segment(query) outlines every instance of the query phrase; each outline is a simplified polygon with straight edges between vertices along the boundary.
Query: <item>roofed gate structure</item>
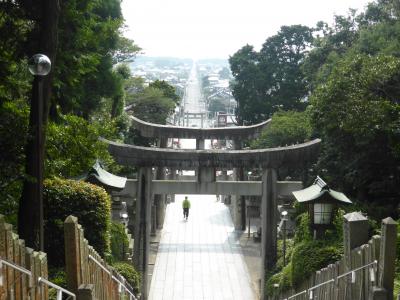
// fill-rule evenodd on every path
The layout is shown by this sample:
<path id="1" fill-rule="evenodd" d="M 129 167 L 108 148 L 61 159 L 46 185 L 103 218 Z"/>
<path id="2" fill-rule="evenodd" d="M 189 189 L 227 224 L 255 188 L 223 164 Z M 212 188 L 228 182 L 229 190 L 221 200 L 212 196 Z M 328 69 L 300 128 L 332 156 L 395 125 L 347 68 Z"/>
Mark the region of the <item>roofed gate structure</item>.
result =
<path id="1" fill-rule="evenodd" d="M 148 258 L 151 221 L 151 207 L 154 195 L 179 194 L 203 194 L 234 195 L 232 217 L 236 229 L 245 229 L 246 222 L 243 196 L 261 196 L 261 220 L 262 228 L 261 247 L 262 251 L 261 282 L 265 281 L 265 272 L 272 269 L 275 265 L 277 254 L 277 225 L 278 221 L 277 200 L 278 195 L 289 195 L 292 191 L 302 189 L 302 182 L 277 182 L 277 169 L 282 166 L 303 164 L 314 159 L 319 149 L 320 140 L 316 139 L 309 142 L 285 147 L 253 150 L 241 150 L 242 141 L 255 138 L 260 134 L 262 129 L 269 124 L 269 120 L 256 125 L 250 126 L 215 128 L 192 128 L 153 124 L 145 122 L 133 117 L 134 126 L 146 137 L 158 138 L 160 147 L 154 148 L 123 144 L 105 140 L 109 145 L 109 151 L 119 164 L 139 167 L 137 180 L 128 180 L 126 189 L 121 193 L 128 194 L 131 200 L 136 199 L 136 208 L 134 240 L 134 264 L 142 274 L 141 290 L 143 299 L 147 299 Z M 163 170 L 164 166 L 171 169 L 173 174 L 180 169 L 196 169 L 197 176 L 192 180 L 165 180 Z M 196 139 L 196 150 L 166 149 L 167 138 L 187 138 Z M 204 150 L 204 139 L 233 140 L 234 150 Z M 250 168 L 262 168 L 262 181 L 244 181 L 243 167 Z M 216 180 L 216 168 L 234 170 L 234 181 L 222 181 Z M 164 212 L 163 202 L 155 197 L 157 214 L 162 221 Z M 157 178 L 153 180 L 152 167 L 157 167 Z M 262 294 L 264 296 L 264 284 L 261 284 Z"/>

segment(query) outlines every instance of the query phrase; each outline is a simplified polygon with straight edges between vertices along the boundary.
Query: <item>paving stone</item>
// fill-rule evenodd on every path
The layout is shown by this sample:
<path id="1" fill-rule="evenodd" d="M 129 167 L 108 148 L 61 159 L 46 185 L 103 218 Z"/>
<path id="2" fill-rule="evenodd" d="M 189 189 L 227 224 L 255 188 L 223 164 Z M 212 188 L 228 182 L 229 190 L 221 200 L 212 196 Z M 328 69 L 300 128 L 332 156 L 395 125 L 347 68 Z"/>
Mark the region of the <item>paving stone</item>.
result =
<path id="1" fill-rule="evenodd" d="M 190 195 L 191 207 L 188 221 L 183 220 L 181 205 L 184 195 L 176 195 L 175 202 L 168 205 L 158 253 L 156 259 L 150 289 L 149 300 L 189 299 L 191 300 L 202 299 L 256 300 L 251 287 L 250 278 L 237 241 L 234 237 L 234 229 L 228 209 L 225 205 L 216 201 L 215 196 Z"/>

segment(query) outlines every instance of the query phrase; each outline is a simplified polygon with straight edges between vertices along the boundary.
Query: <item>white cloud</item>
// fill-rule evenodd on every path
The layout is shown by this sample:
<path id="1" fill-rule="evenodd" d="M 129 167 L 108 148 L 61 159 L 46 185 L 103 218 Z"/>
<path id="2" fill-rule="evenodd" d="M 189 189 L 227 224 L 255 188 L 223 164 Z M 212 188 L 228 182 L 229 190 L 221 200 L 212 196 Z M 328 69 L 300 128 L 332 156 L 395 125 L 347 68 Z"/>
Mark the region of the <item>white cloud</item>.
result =
<path id="1" fill-rule="evenodd" d="M 126 0 L 122 2 L 123 13 L 130 31 L 125 32 L 128 37 L 134 39 L 147 55 L 186 57 L 216 57 L 227 58 L 247 43 L 259 48 L 266 38 L 276 33 L 282 25 L 301 24 L 312 26 L 321 19 L 331 24 L 334 14 L 346 14 L 350 7 L 361 9 L 370 1 L 366 0 L 265 0 L 196 0 Z"/>

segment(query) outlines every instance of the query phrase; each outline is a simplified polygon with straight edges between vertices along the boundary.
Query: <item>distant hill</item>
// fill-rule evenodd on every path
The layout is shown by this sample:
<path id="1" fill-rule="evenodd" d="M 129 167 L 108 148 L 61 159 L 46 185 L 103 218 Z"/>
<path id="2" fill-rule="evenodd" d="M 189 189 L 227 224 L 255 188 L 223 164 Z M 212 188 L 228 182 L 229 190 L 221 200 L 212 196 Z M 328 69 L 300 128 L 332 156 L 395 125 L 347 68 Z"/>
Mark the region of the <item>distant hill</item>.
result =
<path id="1" fill-rule="evenodd" d="M 190 64 L 190 66 L 193 62 L 193 60 L 192 59 L 184 58 L 164 57 L 154 57 L 142 56 L 138 56 L 132 64 L 133 66 L 138 65 L 149 62 L 153 62 L 155 66 L 160 67 L 172 67 L 178 65 L 186 64 Z"/>

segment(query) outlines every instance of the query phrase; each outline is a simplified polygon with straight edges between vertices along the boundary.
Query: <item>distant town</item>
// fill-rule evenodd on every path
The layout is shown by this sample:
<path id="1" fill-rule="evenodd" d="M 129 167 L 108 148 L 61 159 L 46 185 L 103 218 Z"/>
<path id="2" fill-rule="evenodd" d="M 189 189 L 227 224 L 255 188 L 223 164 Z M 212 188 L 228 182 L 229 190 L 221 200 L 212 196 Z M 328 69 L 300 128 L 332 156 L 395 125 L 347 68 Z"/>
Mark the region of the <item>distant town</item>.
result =
<path id="1" fill-rule="evenodd" d="M 221 59 L 207 59 L 195 61 L 191 59 L 185 59 L 165 57 L 151 57 L 139 56 L 130 65 L 133 77 L 142 77 L 147 85 L 156 80 L 163 80 L 174 86 L 178 95 L 183 99 L 185 95 L 185 90 L 188 84 L 190 72 L 194 63 L 196 63 L 198 76 L 200 83 L 202 97 L 205 103 L 209 118 L 214 127 L 218 127 L 217 120 L 217 115 L 222 114 L 227 115 L 225 126 L 231 126 L 235 124 L 236 120 L 234 116 L 237 103 L 234 99 L 232 93 L 230 86 L 230 82 L 233 78 L 230 70 L 228 61 Z"/>

